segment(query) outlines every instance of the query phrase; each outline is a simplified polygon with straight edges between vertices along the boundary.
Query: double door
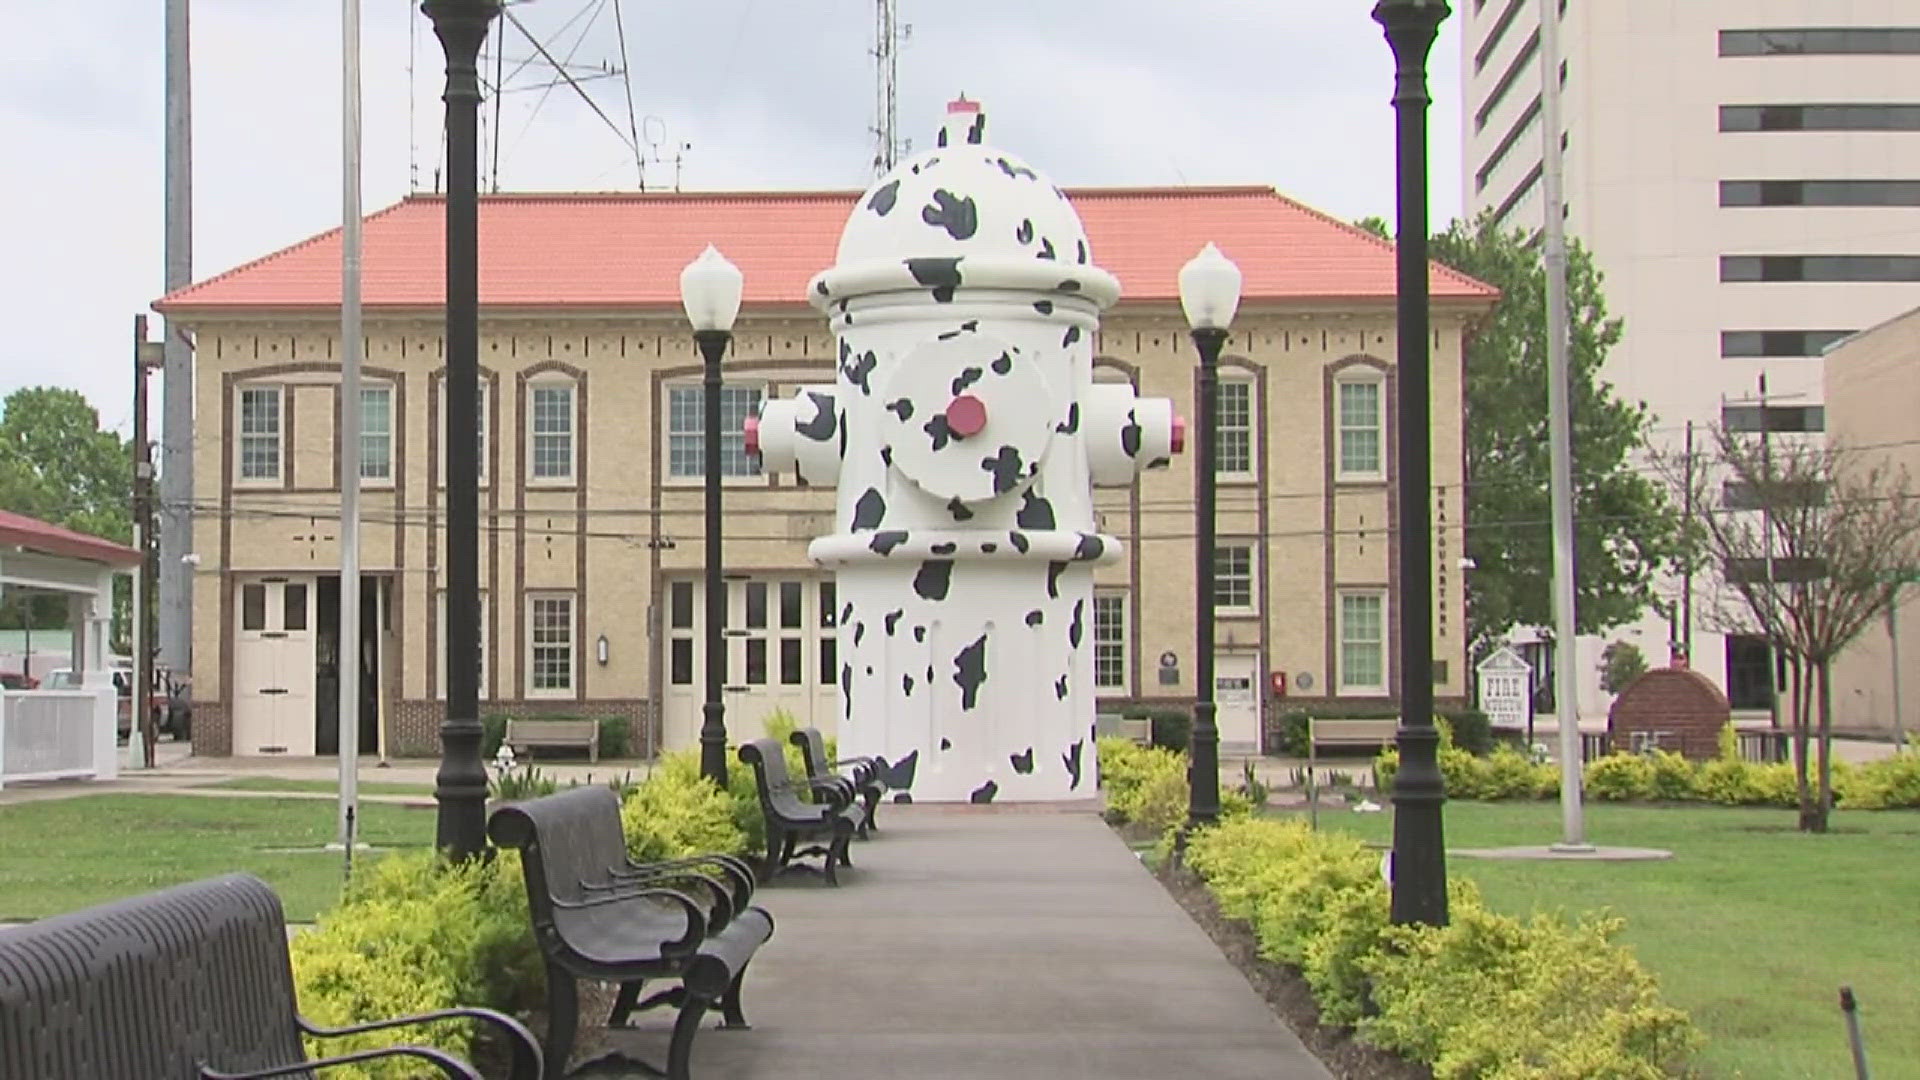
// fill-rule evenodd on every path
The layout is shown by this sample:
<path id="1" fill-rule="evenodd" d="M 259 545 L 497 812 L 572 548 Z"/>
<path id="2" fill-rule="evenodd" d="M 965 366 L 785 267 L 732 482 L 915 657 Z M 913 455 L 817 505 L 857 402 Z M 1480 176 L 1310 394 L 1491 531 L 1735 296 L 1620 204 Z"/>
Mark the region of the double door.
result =
<path id="1" fill-rule="evenodd" d="M 721 684 L 730 742 L 761 736 L 768 718 L 783 711 L 803 726 L 815 726 L 830 734 L 839 710 L 836 595 L 832 579 L 820 574 L 730 575 L 724 582 Z M 704 701 L 706 664 L 704 583 L 698 578 L 669 578 L 666 583 L 666 644 L 665 741 L 669 750 L 696 745 Z"/>

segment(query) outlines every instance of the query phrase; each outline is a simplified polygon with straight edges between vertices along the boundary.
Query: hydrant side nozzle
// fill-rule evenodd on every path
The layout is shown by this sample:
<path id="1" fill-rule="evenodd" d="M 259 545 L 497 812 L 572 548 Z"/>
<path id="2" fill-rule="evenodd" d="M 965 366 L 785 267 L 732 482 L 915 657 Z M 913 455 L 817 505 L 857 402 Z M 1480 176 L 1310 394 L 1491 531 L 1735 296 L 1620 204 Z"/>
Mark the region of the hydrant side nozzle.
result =
<path id="1" fill-rule="evenodd" d="M 1171 453 L 1176 454 L 1183 454 L 1185 449 L 1187 433 L 1187 423 L 1185 418 L 1176 412 L 1172 420 L 1171 441 Z"/>
<path id="2" fill-rule="evenodd" d="M 755 415 L 746 417 L 743 426 L 744 452 L 751 458 L 759 458 L 761 454 L 759 435 L 760 424 L 759 417 Z"/>

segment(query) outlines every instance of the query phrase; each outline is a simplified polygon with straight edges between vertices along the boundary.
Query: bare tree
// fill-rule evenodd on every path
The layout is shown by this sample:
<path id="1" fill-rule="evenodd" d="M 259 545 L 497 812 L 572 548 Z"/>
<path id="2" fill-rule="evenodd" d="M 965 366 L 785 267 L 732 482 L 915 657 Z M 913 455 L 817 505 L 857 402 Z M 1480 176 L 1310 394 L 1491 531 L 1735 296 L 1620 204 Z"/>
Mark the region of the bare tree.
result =
<path id="1" fill-rule="evenodd" d="M 1831 804 L 1832 660 L 1894 602 L 1904 576 L 1920 564 L 1920 497 L 1909 490 L 1907 473 L 1879 456 L 1865 455 L 1834 443 L 1756 438 L 1720 425 L 1714 429 L 1712 459 L 1702 468 L 1686 469 L 1671 459 L 1662 461 L 1671 484 L 1693 484 L 1693 506 L 1706 508 L 1691 524 L 1700 559 L 1738 602 L 1738 620 L 1756 629 L 1790 660 L 1795 690 L 1791 719 L 1801 830 L 1825 833 Z M 1810 778 L 1811 742 L 1818 737 L 1818 773 Z"/>

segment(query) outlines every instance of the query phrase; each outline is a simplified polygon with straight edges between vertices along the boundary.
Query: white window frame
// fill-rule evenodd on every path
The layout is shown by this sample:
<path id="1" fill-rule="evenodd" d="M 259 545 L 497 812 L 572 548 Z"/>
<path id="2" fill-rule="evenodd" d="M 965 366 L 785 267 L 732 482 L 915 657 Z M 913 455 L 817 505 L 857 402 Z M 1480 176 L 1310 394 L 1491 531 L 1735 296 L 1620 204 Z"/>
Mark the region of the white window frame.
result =
<path id="1" fill-rule="evenodd" d="M 283 383 L 253 383 L 237 385 L 234 400 L 234 417 L 233 474 L 235 487 L 280 487 L 284 485 L 290 464 L 286 436 L 290 394 Z M 246 426 L 246 412 L 247 398 L 250 393 L 273 393 L 276 406 L 275 429 L 270 433 L 248 433 Z M 271 439 L 274 445 L 275 467 L 272 475 L 246 476 L 246 449 L 250 440 Z"/>
<path id="2" fill-rule="evenodd" d="M 1231 431 L 1244 433 L 1246 452 L 1245 468 L 1230 468 L 1225 465 L 1219 449 L 1225 440 L 1216 441 L 1216 477 L 1228 479 L 1252 479 L 1257 475 L 1258 465 L 1257 458 L 1258 404 L 1255 381 L 1249 376 L 1222 375 L 1217 383 L 1216 406 L 1216 430 L 1222 434 Z M 1229 425 L 1226 421 L 1224 403 L 1229 387 L 1244 388 L 1247 402 L 1245 423 Z"/>
<path id="3" fill-rule="evenodd" d="M 363 380 L 360 387 L 360 467 L 362 487 L 375 488 L 391 487 L 394 482 L 394 452 L 397 442 L 395 434 L 396 415 L 394 405 L 397 398 L 396 389 L 392 382 Z M 376 432 L 369 427 L 367 413 L 367 398 L 368 394 L 385 395 L 386 424 L 384 430 Z M 384 440 L 384 472 L 368 473 L 370 457 L 369 446 L 376 445 Z"/>
<path id="4" fill-rule="evenodd" d="M 528 487 L 571 487 L 577 483 L 581 432 L 577 420 L 579 387 L 575 380 L 563 377 L 530 379 L 525 388 L 527 408 L 526 413 L 524 466 Z M 565 432 L 540 432 L 538 402 L 540 394 L 563 389 L 567 396 L 567 407 L 564 412 L 567 426 Z M 563 437 L 567 439 L 567 469 L 564 475 L 539 475 L 537 464 L 540 440 Z"/>
<path id="5" fill-rule="evenodd" d="M 437 675 L 436 700 L 446 700 L 448 692 L 446 657 L 447 628 L 449 624 L 447 617 L 447 591 L 443 588 L 437 591 L 438 619 L 438 631 L 434 662 Z M 479 596 L 479 642 L 480 662 L 478 697 L 483 700 L 489 698 L 490 661 L 489 657 L 490 621 L 489 616 L 490 596 L 483 590 Z"/>
<path id="6" fill-rule="evenodd" d="M 1258 603 L 1259 559 L 1254 544 L 1250 541 L 1231 540 L 1227 541 L 1217 541 L 1215 547 L 1215 608 L 1217 613 L 1238 614 L 1250 614 L 1255 612 Z M 1241 604 L 1222 600 L 1220 596 L 1220 585 L 1222 578 L 1218 566 L 1230 550 L 1242 550 L 1246 552 L 1247 570 L 1245 576 L 1247 584 L 1247 603 Z"/>
<path id="7" fill-rule="evenodd" d="M 1387 478 L 1386 385 L 1384 376 L 1376 371 L 1361 375 L 1346 375 L 1335 379 L 1332 407 L 1333 414 L 1334 446 L 1329 449 L 1334 456 L 1336 480 L 1343 482 L 1384 482 Z M 1348 387 L 1371 386 L 1376 393 L 1374 422 L 1371 427 L 1377 443 L 1375 469 L 1351 469 L 1347 466 L 1345 449 L 1349 431 L 1357 432 L 1367 430 L 1364 426 L 1347 424 L 1344 408 L 1344 397 Z"/>
<path id="8" fill-rule="evenodd" d="M 692 431 L 677 430 L 676 425 L 675 396 L 689 391 L 695 404 L 700 406 L 703 383 L 696 379 L 667 382 L 663 387 L 665 420 L 662 427 L 660 454 L 665 465 L 664 478 L 668 485 L 697 485 L 704 482 L 704 469 L 695 472 L 677 471 L 673 449 L 676 439 L 702 439 L 704 435 L 704 411 L 698 414 L 702 426 Z M 722 473 L 722 485 L 764 485 L 769 478 L 759 459 L 744 454 L 744 430 L 726 431 L 726 409 L 728 393 L 749 392 L 755 396 L 748 415 L 755 415 L 768 399 L 768 386 L 765 382 L 749 380 L 727 380 L 722 383 L 722 461 L 728 460 L 730 447 L 738 446 L 747 471 L 743 473 Z"/>
<path id="9" fill-rule="evenodd" d="M 1391 658 L 1388 640 L 1389 619 L 1387 590 L 1379 587 L 1336 589 L 1335 647 L 1336 667 L 1335 685 L 1337 695 L 1364 696 L 1385 696 L 1393 678 L 1390 668 Z M 1349 645 L 1347 601 L 1351 599 L 1372 599 L 1378 602 L 1378 636 L 1373 643 L 1379 654 L 1379 682 L 1350 683 L 1346 651 Z M 1363 646 L 1367 642 L 1355 640 L 1354 644 Z"/>
<path id="10" fill-rule="evenodd" d="M 489 472 L 491 381 L 484 375 L 478 377 L 477 391 L 478 455 L 478 485 L 484 489 L 490 482 Z M 450 442 L 450 434 L 447 427 L 448 405 L 447 384 L 444 377 L 439 380 L 437 397 L 438 451 L 438 487 L 445 488 L 448 482 L 446 450 Z"/>
<path id="11" fill-rule="evenodd" d="M 528 631 L 525 658 L 526 669 L 524 681 L 528 698 L 571 698 L 575 696 L 581 669 L 579 644 L 576 640 L 577 598 L 572 592 L 529 592 L 525 598 Z M 537 658 L 542 648 L 563 648 L 567 650 L 567 681 L 565 686 L 538 686 Z M 563 624 L 567 635 L 564 644 L 541 642 L 540 604 L 562 601 L 566 606 L 566 615 Z"/>
<path id="12" fill-rule="evenodd" d="M 1118 695 L 1127 693 L 1130 674 L 1128 627 L 1128 594 L 1119 591 L 1097 590 L 1093 596 L 1090 637 L 1092 642 L 1093 678 L 1096 696 Z M 1115 648 L 1118 656 L 1117 677 L 1106 681 L 1102 681 L 1101 650 L 1103 646 Z M 1105 627 L 1101 615 L 1103 603 L 1117 609 L 1112 625 L 1117 628 L 1117 636 L 1102 634 Z"/>

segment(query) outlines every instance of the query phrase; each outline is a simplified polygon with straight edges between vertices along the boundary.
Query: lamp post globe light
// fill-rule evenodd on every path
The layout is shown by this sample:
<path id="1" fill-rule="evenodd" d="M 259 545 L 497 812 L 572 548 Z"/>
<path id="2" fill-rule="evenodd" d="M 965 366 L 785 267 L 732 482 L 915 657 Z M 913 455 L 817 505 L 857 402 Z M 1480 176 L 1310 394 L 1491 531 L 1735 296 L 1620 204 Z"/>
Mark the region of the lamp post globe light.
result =
<path id="1" fill-rule="evenodd" d="M 431 21 L 446 58 L 445 117 L 446 147 L 446 274 L 447 562 L 446 712 L 440 727 L 442 753 L 434 790 L 438 808 L 436 846 L 456 859 L 472 858 L 484 851 L 487 778 L 480 754 L 481 728 L 478 713 L 478 683 L 480 667 L 478 569 L 478 321 L 477 122 L 481 93 L 476 67 L 479 50 L 500 7 L 499 0 L 425 0 L 420 8 Z"/>
<path id="2" fill-rule="evenodd" d="M 1197 469 L 1195 571 L 1196 639 L 1196 701 L 1190 739 L 1188 829 L 1212 825 L 1219 816 L 1219 774 L 1217 708 L 1215 700 L 1214 645 L 1218 361 L 1241 296 L 1242 272 L 1210 242 L 1179 272 L 1179 295 L 1200 360 L 1196 408 L 1195 452 Z"/>
<path id="3" fill-rule="evenodd" d="M 1396 923 L 1446 924 L 1447 916 L 1446 874 L 1442 814 L 1444 787 L 1437 760 L 1438 734 L 1433 721 L 1432 571 L 1431 512 L 1427 112 L 1431 101 L 1427 86 L 1427 60 L 1441 23 L 1451 12 L 1444 0 L 1379 0 L 1371 15 L 1382 26 L 1395 58 L 1397 268 L 1398 488 L 1399 516 L 1398 598 L 1400 617 L 1398 680 L 1400 715 L 1397 743 L 1402 760 L 1391 793 L 1395 808 L 1391 871 L 1391 918 Z"/>
<path id="4" fill-rule="evenodd" d="M 705 544 L 705 618 L 703 719 L 699 737 L 702 775 L 716 782 L 723 790 L 727 787 L 726 734 L 722 686 L 725 667 L 723 627 L 725 602 L 721 546 L 721 364 L 741 302 L 743 282 L 742 272 L 711 245 L 683 269 L 680 280 L 682 303 L 694 331 L 694 340 L 703 360 L 703 452 Z"/>

